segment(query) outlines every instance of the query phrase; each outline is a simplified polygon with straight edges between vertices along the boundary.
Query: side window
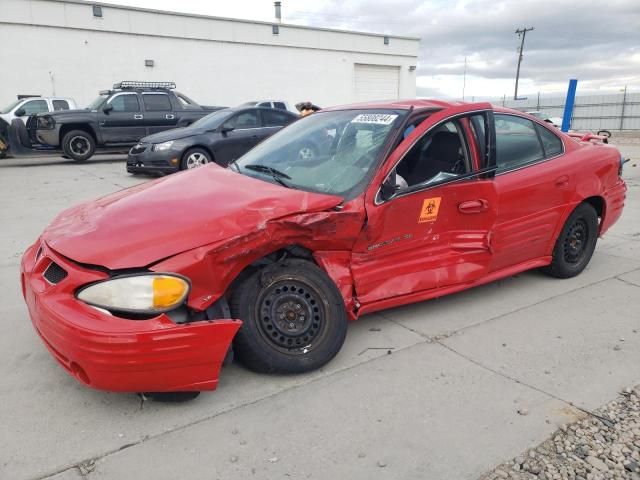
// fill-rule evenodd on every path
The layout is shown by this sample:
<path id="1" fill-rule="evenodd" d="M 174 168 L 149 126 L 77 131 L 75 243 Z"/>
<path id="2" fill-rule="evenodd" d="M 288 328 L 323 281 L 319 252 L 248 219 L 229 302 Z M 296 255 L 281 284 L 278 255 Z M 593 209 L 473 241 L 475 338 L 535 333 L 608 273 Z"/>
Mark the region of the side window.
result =
<path id="1" fill-rule="evenodd" d="M 523 118 L 515 116 L 499 114 L 495 116 L 496 140 L 496 160 L 498 173 L 502 171 L 510 170 L 540 160 L 544 158 L 544 153 L 533 122 Z"/>
<path id="2" fill-rule="evenodd" d="M 113 107 L 113 112 L 136 112 L 140 111 L 140 107 L 137 95 L 135 94 L 121 94 L 111 98 L 113 99 L 109 102 Z"/>
<path id="3" fill-rule="evenodd" d="M 54 111 L 65 110 L 69 110 L 69 105 L 67 101 L 63 100 L 53 100 L 52 102 L 54 110 Z"/>
<path id="4" fill-rule="evenodd" d="M 263 120 L 264 127 L 278 127 L 286 125 L 294 119 L 291 116 L 279 111 L 275 110 L 263 110 L 261 112 Z"/>
<path id="5" fill-rule="evenodd" d="M 285 110 L 286 112 L 287 108 L 286 105 L 282 102 L 274 102 L 274 106 L 276 109 Z"/>
<path id="6" fill-rule="evenodd" d="M 270 108 L 272 107 L 271 102 L 263 102 L 257 105 L 259 107 L 265 107 Z"/>
<path id="7" fill-rule="evenodd" d="M 438 126 L 430 131 L 417 141 L 400 162 L 396 169 L 396 183 L 401 189 L 421 184 L 426 185 L 453 178 L 459 175 L 470 172 L 471 160 L 467 157 L 461 129 L 458 123 L 454 121 L 449 121 Z"/>
<path id="8" fill-rule="evenodd" d="M 146 111 L 171 111 L 172 109 L 169 97 L 166 94 L 154 93 L 152 94 L 144 94 L 142 95 L 144 106 Z"/>
<path id="9" fill-rule="evenodd" d="M 563 150 L 562 142 L 554 133 L 543 127 L 536 125 L 536 129 L 537 129 L 541 139 L 544 151 L 545 158 L 547 158 L 562 154 Z"/>
<path id="10" fill-rule="evenodd" d="M 225 122 L 224 126 L 233 128 L 237 130 L 243 129 L 256 128 L 260 126 L 256 110 L 252 110 L 243 112 L 233 117 L 226 122 Z"/>
<path id="11" fill-rule="evenodd" d="M 46 100 L 33 100 L 25 103 L 20 108 L 24 109 L 25 115 L 38 114 L 36 113 L 48 112 L 48 108 Z"/>

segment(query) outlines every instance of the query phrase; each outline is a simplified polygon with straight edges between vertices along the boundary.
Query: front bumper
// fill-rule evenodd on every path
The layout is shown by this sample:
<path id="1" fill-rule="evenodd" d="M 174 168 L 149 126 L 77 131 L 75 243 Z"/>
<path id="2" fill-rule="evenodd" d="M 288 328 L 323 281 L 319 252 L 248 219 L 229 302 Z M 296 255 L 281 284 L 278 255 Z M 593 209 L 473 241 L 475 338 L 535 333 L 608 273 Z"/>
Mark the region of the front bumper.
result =
<path id="1" fill-rule="evenodd" d="M 81 267 L 48 248 L 46 244 L 38 242 L 25 251 L 21 265 L 22 290 L 34 327 L 53 356 L 67 372 L 83 384 L 96 389 L 121 392 L 153 392 L 214 390 L 217 385 L 220 368 L 234 336 L 241 325 L 240 321 L 229 319 L 176 324 L 166 315 L 162 314 L 147 320 L 133 320 L 116 317 L 93 308 L 76 299 L 75 292 L 81 285 L 107 278 L 106 273 Z M 52 283 L 43 275 L 53 262 L 67 273 L 58 283 Z"/>
<path id="2" fill-rule="evenodd" d="M 132 148 L 128 154 L 127 163 L 127 172 L 132 173 L 158 172 L 163 173 L 170 173 L 178 171 L 180 167 L 181 152 L 173 149 L 169 149 L 160 151 L 153 151 L 151 144 L 140 143 Z"/>

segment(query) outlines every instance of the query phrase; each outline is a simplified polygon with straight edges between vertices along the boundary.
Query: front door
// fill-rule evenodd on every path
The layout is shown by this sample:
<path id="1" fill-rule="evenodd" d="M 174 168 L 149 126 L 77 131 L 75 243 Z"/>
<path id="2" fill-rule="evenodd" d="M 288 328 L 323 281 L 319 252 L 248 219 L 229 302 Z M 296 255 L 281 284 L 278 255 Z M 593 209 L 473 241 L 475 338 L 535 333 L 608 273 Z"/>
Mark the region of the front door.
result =
<path id="1" fill-rule="evenodd" d="M 251 109 L 240 112 L 233 116 L 223 124 L 221 131 L 221 138 L 216 142 L 214 150 L 214 155 L 216 162 L 223 166 L 234 160 L 238 159 L 254 146 L 261 141 L 263 130 L 260 122 L 260 118 L 256 109 Z M 225 129 L 233 129 L 228 131 Z"/>
<path id="2" fill-rule="evenodd" d="M 395 179 L 396 193 L 383 196 L 380 191 L 368 191 L 366 201 L 367 223 L 352 253 L 352 268 L 358 300 L 362 304 L 477 280 L 487 273 L 492 259 L 491 233 L 497 214 L 497 195 L 494 181 L 479 172 L 480 156 L 492 149 L 478 147 L 478 141 L 486 142 L 484 131 L 489 133 L 489 128 L 483 128 L 477 139 L 472 124 L 477 124 L 477 117 L 481 118 L 484 125 L 491 120 L 486 111 L 471 111 L 471 105 L 458 108 L 459 115 L 445 118 L 440 114 L 434 114 L 417 127 L 398 147 L 387 162 L 388 179 Z"/>
<path id="3" fill-rule="evenodd" d="M 142 111 L 137 93 L 133 92 L 123 92 L 115 95 L 108 100 L 107 105 L 112 107 L 109 111 L 100 110 L 98 114 L 99 127 L 102 135 L 103 142 L 107 145 L 114 145 L 118 144 L 133 145 L 146 135 L 146 127 L 144 123 L 144 115 Z"/>

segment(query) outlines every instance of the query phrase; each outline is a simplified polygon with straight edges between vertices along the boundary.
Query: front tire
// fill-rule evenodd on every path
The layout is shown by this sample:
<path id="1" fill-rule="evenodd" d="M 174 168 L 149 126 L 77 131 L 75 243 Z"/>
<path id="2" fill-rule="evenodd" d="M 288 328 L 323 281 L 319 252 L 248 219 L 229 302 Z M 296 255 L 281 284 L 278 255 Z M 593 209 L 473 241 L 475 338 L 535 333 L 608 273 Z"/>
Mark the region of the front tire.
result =
<path id="1" fill-rule="evenodd" d="M 207 164 L 213 161 L 209 152 L 201 148 L 193 148 L 186 151 L 182 157 L 180 169 L 185 170 L 196 168 Z"/>
<path id="2" fill-rule="evenodd" d="M 558 278 L 571 278 L 582 272 L 588 264 L 595 249 L 599 229 L 598 216 L 593 206 L 587 203 L 582 203 L 576 207 L 567 220 L 556 242 L 553 252 L 553 259 L 551 264 L 543 269 L 545 273 Z"/>
<path id="3" fill-rule="evenodd" d="M 95 152 L 95 141 L 90 133 L 82 130 L 72 130 L 65 134 L 62 141 L 62 147 L 65 155 L 76 161 L 87 161 Z"/>
<path id="4" fill-rule="evenodd" d="M 234 354 L 245 366 L 254 371 L 264 373 L 301 373 L 317 369 L 335 357 L 345 340 L 347 329 L 347 320 L 345 307 L 340 294 L 332 280 L 316 265 L 306 260 L 290 259 L 267 267 L 258 271 L 245 280 L 233 293 L 230 305 L 233 318 L 240 318 L 244 322 L 234 341 Z"/>

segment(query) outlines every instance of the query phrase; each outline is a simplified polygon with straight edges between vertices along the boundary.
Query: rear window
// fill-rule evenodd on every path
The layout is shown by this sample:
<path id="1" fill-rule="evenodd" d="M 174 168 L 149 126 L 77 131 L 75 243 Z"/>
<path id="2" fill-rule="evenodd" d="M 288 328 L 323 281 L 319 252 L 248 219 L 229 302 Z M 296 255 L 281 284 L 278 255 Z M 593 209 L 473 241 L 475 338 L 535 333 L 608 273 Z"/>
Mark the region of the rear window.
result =
<path id="1" fill-rule="evenodd" d="M 67 101 L 63 100 L 53 100 L 52 102 L 54 110 L 54 111 L 65 110 L 69 110 L 69 105 Z"/>
<path id="2" fill-rule="evenodd" d="M 172 110 L 170 101 L 168 95 L 164 94 L 142 94 L 144 106 L 146 111 L 170 111 Z"/>
<path id="3" fill-rule="evenodd" d="M 286 105 L 282 102 L 274 102 L 274 107 L 277 109 L 283 110 L 287 110 L 287 109 Z"/>

